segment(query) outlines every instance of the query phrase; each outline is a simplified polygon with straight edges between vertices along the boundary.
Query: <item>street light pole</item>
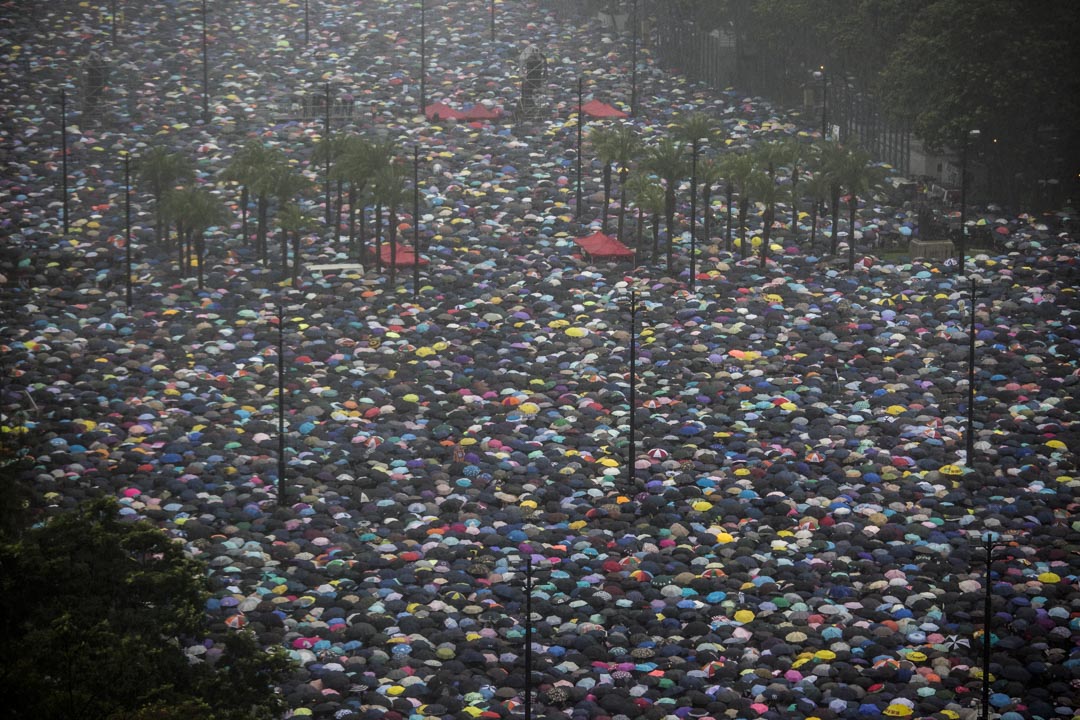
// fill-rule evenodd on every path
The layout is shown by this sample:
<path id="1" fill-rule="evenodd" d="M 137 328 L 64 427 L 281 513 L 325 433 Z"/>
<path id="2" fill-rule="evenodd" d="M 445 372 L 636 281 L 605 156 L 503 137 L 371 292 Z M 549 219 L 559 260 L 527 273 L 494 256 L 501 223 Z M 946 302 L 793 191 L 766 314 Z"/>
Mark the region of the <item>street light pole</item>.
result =
<path id="1" fill-rule="evenodd" d="M 63 232 L 66 237 L 69 231 L 69 209 L 68 186 L 68 162 L 66 108 L 66 88 L 61 88 L 61 155 L 62 161 L 61 165 L 62 179 L 62 212 L 63 214 L 62 223 Z"/>
<path id="2" fill-rule="evenodd" d="M 990 674 L 990 661 L 992 641 L 992 606 L 991 577 L 993 554 L 994 549 L 1000 545 L 1009 542 L 1010 538 L 1001 536 L 992 532 L 983 533 L 984 563 L 983 638 L 981 653 L 982 675 L 981 698 L 981 720 L 989 720 L 991 675 Z"/>
<path id="3" fill-rule="evenodd" d="M 636 116 L 638 97 L 638 90 L 637 86 L 638 78 L 638 56 L 639 34 L 640 24 L 638 12 L 638 0 L 633 0 L 633 17 L 632 40 L 632 80 L 631 89 L 630 116 Z"/>
<path id="4" fill-rule="evenodd" d="M 976 315 L 976 280 L 974 275 L 971 279 L 970 298 L 970 317 L 968 359 L 968 377 L 966 417 L 965 448 L 966 454 L 965 463 L 970 468 L 973 462 L 974 430 L 975 375 L 976 343 L 975 323 Z"/>
<path id="5" fill-rule="evenodd" d="M 490 30 L 491 42 L 494 43 L 496 38 L 496 13 L 495 0 L 491 0 L 490 5 Z"/>
<path id="6" fill-rule="evenodd" d="M 960 173 L 961 177 L 960 200 L 960 223 L 957 254 L 957 273 L 962 276 L 965 268 L 967 231 L 966 220 L 968 175 L 967 170 L 969 147 L 970 140 L 979 136 L 980 130 L 970 130 L 962 137 L 961 152 L 961 164 Z"/>
<path id="7" fill-rule="evenodd" d="M 692 143 L 692 174 L 690 187 L 693 191 L 691 195 L 690 242 L 689 291 L 693 292 L 695 288 L 696 266 L 696 231 L 697 209 L 697 171 L 699 147 L 699 141 L 696 137 Z"/>
<path id="8" fill-rule="evenodd" d="M 413 218 L 414 240 L 413 279 L 413 295 L 414 301 L 418 300 L 420 288 L 420 273 L 419 269 L 421 248 L 420 247 L 419 224 L 420 220 L 419 211 L 419 184 L 418 179 L 419 145 L 414 145 L 413 184 Z"/>
<path id="9" fill-rule="evenodd" d="M 524 653 L 525 669 L 524 696 L 524 714 L 525 720 L 531 720 L 532 716 L 532 628 L 531 624 L 533 583 L 532 564 L 531 557 L 526 557 L 525 612 L 525 649 Z"/>
<path id="10" fill-rule="evenodd" d="M 824 65 L 821 65 L 818 72 L 814 74 L 819 76 L 822 81 L 822 138 L 827 140 L 829 136 L 828 115 L 828 89 L 827 74 Z"/>
<path id="11" fill-rule="evenodd" d="M 201 34 L 202 48 L 202 118 L 204 123 L 209 123 L 208 82 L 208 51 L 207 28 L 207 0 L 202 0 L 201 6 L 202 12 Z"/>
<path id="12" fill-rule="evenodd" d="M 306 48 L 309 43 L 309 0 L 305 0 L 304 5 L 304 42 Z"/>
<path id="13" fill-rule="evenodd" d="M 583 201 L 582 186 L 582 130 L 584 114 L 583 109 L 583 78 L 579 75 L 578 79 L 577 96 L 578 101 L 577 126 L 577 131 L 576 138 L 577 142 L 576 161 L 576 198 L 575 217 L 581 217 Z"/>
<path id="14" fill-rule="evenodd" d="M 278 456 L 277 460 L 278 478 L 278 505 L 282 507 L 285 503 L 286 485 L 285 436 L 285 423 L 284 416 L 285 412 L 284 379 L 284 340 L 283 336 L 284 314 L 283 305 L 279 299 L 278 310 L 278 365 L 277 369 L 278 381 Z"/>
<path id="15" fill-rule="evenodd" d="M 130 154 L 125 153 L 124 158 L 125 193 L 125 263 L 126 269 L 125 296 L 129 314 L 132 306 L 132 267 L 131 204 L 130 159 Z"/>
<path id="16" fill-rule="evenodd" d="M 326 81 L 324 89 L 324 101 L 325 105 L 324 120 L 324 134 L 326 145 L 325 167 L 326 187 L 326 209 L 325 213 L 327 226 L 333 224 L 331 242 L 337 243 L 337 220 L 332 216 L 331 169 L 331 156 L 333 149 L 331 134 L 330 98 L 330 83 Z"/>
<path id="17" fill-rule="evenodd" d="M 420 95 L 419 97 L 420 103 L 419 113 L 422 117 L 426 111 L 426 5 L 426 0 L 420 0 L 421 11 L 420 42 Z"/>
<path id="18" fill-rule="evenodd" d="M 627 485 L 626 491 L 632 494 L 636 469 L 635 465 L 637 455 L 636 396 L 637 334 L 636 336 L 637 297 L 636 290 L 630 289 L 630 296 L 629 383 L 628 401 L 629 405 L 629 437 L 626 480 Z"/>

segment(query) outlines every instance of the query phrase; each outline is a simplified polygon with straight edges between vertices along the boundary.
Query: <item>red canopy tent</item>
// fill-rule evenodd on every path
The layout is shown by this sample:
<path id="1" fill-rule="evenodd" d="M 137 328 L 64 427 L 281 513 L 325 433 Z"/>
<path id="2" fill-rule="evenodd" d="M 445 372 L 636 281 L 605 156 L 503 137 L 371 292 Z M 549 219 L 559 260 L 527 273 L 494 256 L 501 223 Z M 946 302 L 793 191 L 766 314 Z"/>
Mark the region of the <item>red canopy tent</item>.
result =
<path id="1" fill-rule="evenodd" d="M 440 120 L 458 120 L 462 119 L 466 116 L 459 111 L 444 103 L 440 102 L 428 105 L 425 109 L 425 114 L 428 120 L 435 120 L 436 116 Z"/>
<path id="2" fill-rule="evenodd" d="M 584 238 L 575 238 L 574 242 L 592 259 L 610 259 L 629 258 L 634 256 L 634 251 L 616 239 L 598 231 L 592 235 Z"/>
<path id="3" fill-rule="evenodd" d="M 463 113 L 463 117 L 468 120 L 473 121 L 495 120 L 501 118 L 501 111 L 497 108 L 487 108 L 482 105 L 478 104 Z"/>
<path id="4" fill-rule="evenodd" d="M 594 118 L 599 118 L 603 119 L 610 118 L 626 118 L 628 115 L 612 106 L 594 99 L 581 105 L 581 110 L 586 114 Z"/>
<path id="5" fill-rule="evenodd" d="M 395 265 L 398 267 L 410 267 L 414 265 L 416 260 L 416 256 L 412 248 L 405 248 L 399 245 L 396 251 Z M 391 249 L 388 243 L 381 246 L 380 256 L 384 265 L 389 265 L 391 262 Z M 427 259 L 421 257 L 419 263 L 422 266 L 429 264 Z"/>

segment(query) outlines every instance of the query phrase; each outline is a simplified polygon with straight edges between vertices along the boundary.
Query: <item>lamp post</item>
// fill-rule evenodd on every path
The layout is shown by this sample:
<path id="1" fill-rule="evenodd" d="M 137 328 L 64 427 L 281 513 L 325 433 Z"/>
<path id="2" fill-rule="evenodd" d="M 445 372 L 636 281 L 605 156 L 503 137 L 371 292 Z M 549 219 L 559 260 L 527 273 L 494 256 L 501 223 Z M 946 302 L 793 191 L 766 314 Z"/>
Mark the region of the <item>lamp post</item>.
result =
<path id="1" fill-rule="evenodd" d="M 414 145 L 413 182 L 413 219 L 414 241 L 413 276 L 413 295 L 414 301 L 419 299 L 420 263 L 420 256 L 421 250 L 420 246 L 419 225 L 420 218 L 419 213 L 419 187 L 418 176 L 419 154 L 419 145 Z"/>
<path id="2" fill-rule="evenodd" d="M 627 486 L 627 492 L 632 492 L 636 470 L 635 466 L 637 454 L 636 399 L 636 374 L 637 352 L 636 318 L 637 314 L 637 294 L 635 289 L 630 289 L 630 296 L 629 381 L 628 401 L 629 405 L 629 437 L 626 478 Z"/>
<path id="3" fill-rule="evenodd" d="M 490 34 L 491 42 L 494 43 L 496 38 L 496 13 L 495 0 L 491 0 L 490 5 Z"/>
<path id="4" fill-rule="evenodd" d="M 117 42 L 117 0 L 110 0 L 111 42 L 115 49 Z"/>
<path id="5" fill-rule="evenodd" d="M 284 308 L 280 298 L 277 310 L 278 329 L 277 346 L 278 361 L 277 366 L 278 392 L 278 455 L 277 459 L 278 481 L 278 506 L 284 506 L 286 497 L 285 423 L 284 366 L 284 339 L 283 335 L 284 317 Z"/>
<path id="6" fill-rule="evenodd" d="M 968 467 L 972 466 L 973 457 L 974 435 L 975 370 L 976 346 L 975 320 L 976 316 L 976 301 L 977 279 L 972 275 L 970 293 L 970 315 L 968 357 L 968 378 L 966 414 L 965 449 L 966 455 L 965 462 Z"/>
<path id="7" fill-rule="evenodd" d="M 324 136 L 326 144 L 325 167 L 326 186 L 325 190 L 326 200 L 325 216 L 327 225 L 331 226 L 331 242 L 337 243 L 337 223 L 332 215 L 332 200 L 331 156 L 333 149 L 331 134 L 331 110 L 330 83 L 326 82 L 324 88 Z"/>
<path id="8" fill-rule="evenodd" d="M 699 140 L 695 137 L 692 143 L 692 173 L 690 186 L 693 191 L 691 195 L 690 222 L 690 260 L 688 285 L 690 292 L 694 292 L 695 288 L 696 266 L 696 232 L 697 210 L 697 172 L 699 149 Z"/>
<path id="9" fill-rule="evenodd" d="M 960 194 L 960 223 L 957 254 L 957 275 L 963 275 L 965 266 L 967 233 L 966 219 L 968 175 L 967 170 L 969 147 L 972 140 L 977 140 L 981 132 L 975 128 L 965 133 L 961 141 Z"/>
<path id="10" fill-rule="evenodd" d="M 426 0 L 420 0 L 421 17 L 420 34 L 420 91 L 419 98 L 420 104 L 419 113 L 422 117 L 426 110 Z"/>
<path id="11" fill-rule="evenodd" d="M 306 48 L 309 43 L 309 0 L 305 0 L 304 5 L 304 42 Z"/>
<path id="12" fill-rule="evenodd" d="M 583 76 L 578 77 L 577 97 L 578 101 L 577 126 L 577 131 L 576 138 L 577 142 L 576 159 L 576 196 L 575 217 L 581 216 L 583 201 L 582 178 L 582 138 L 584 114 L 583 109 Z"/>
<path id="13" fill-rule="evenodd" d="M 632 33 L 632 78 L 631 89 L 630 112 L 630 116 L 636 116 L 638 96 L 638 90 L 637 86 L 638 76 L 638 52 L 640 23 L 638 13 L 638 0 L 633 0 L 633 9 L 632 20 L 633 24 Z"/>
<path id="14" fill-rule="evenodd" d="M 991 576 L 993 553 L 996 548 L 1011 543 L 1011 538 L 992 532 L 985 532 L 982 537 L 984 556 L 983 640 L 981 650 L 982 677 L 981 696 L 981 720 L 989 720 L 990 694 L 990 661 L 992 638 L 991 630 L 992 610 Z"/>
<path id="15" fill-rule="evenodd" d="M 532 606 L 533 578 L 531 557 L 526 557 L 525 576 L 525 626 L 524 641 L 525 645 L 524 652 L 525 669 L 524 690 L 524 714 L 525 720 L 532 720 L 532 625 Z"/>
<path id="16" fill-rule="evenodd" d="M 820 79 L 822 83 L 822 138 L 827 140 L 829 136 L 828 121 L 828 80 L 824 65 L 820 65 L 818 70 L 814 71 L 813 75 L 816 79 Z"/>
<path id="17" fill-rule="evenodd" d="M 131 204 L 130 159 L 130 153 L 124 153 L 125 201 L 125 262 L 126 270 L 125 295 L 127 308 L 130 314 L 132 303 L 132 267 Z"/>
<path id="18" fill-rule="evenodd" d="M 62 183 L 62 226 L 65 237 L 69 231 L 69 211 L 68 184 L 68 162 L 66 108 L 66 88 L 61 87 L 61 103 L 61 157 L 62 161 L 61 165 Z"/>
<path id="19" fill-rule="evenodd" d="M 202 55 L 202 117 L 204 124 L 209 122 L 208 83 L 208 52 L 207 29 L 207 0 L 202 0 L 201 6 L 202 14 L 201 33 Z"/>

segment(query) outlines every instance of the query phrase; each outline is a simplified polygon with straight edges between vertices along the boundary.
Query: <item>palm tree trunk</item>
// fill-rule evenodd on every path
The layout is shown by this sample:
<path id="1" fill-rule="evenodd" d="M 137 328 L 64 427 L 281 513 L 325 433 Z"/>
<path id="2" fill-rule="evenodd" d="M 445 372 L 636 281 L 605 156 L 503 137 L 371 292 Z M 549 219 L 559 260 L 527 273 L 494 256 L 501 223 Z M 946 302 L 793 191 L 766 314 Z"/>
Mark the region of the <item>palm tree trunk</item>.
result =
<path id="1" fill-rule="evenodd" d="M 653 213 L 651 220 L 653 239 L 651 258 L 652 265 L 658 262 L 659 251 L 660 217 L 658 213 Z"/>
<path id="2" fill-rule="evenodd" d="M 197 285 L 199 290 L 204 289 L 205 244 L 204 232 L 199 232 L 195 238 L 195 247 L 197 266 Z"/>
<path id="3" fill-rule="evenodd" d="M 176 221 L 176 247 L 178 267 L 178 273 L 180 278 L 186 277 L 186 273 L 183 243 L 183 229 L 181 221 Z"/>
<path id="4" fill-rule="evenodd" d="M 665 217 L 667 233 L 668 234 L 666 252 L 666 270 L 670 273 L 673 266 L 674 226 L 675 205 L 676 201 L 674 183 L 670 182 L 665 191 Z"/>
<path id="5" fill-rule="evenodd" d="M 855 245 L 856 241 L 855 234 L 855 224 L 857 205 L 857 197 L 852 193 L 849 202 L 849 219 L 848 242 L 848 268 L 849 272 L 853 269 L 855 261 Z"/>
<path id="6" fill-rule="evenodd" d="M 348 203 L 349 207 L 348 224 L 348 249 L 351 254 L 355 251 L 356 230 L 356 212 L 355 210 L 356 196 L 355 184 L 350 183 L 348 193 Z"/>
<path id="7" fill-rule="evenodd" d="M 375 207 L 374 224 L 375 239 L 374 250 L 376 266 L 377 271 L 381 272 L 383 268 L 381 255 L 382 237 L 382 205 L 377 203 Z"/>
<path id="8" fill-rule="evenodd" d="M 833 257 L 837 254 L 838 244 L 838 238 L 839 200 L 840 194 L 838 189 L 832 192 L 831 205 L 832 223 L 830 240 L 831 244 L 830 249 L 830 256 Z"/>
<path id="9" fill-rule="evenodd" d="M 280 235 L 279 246 L 281 262 L 281 270 L 282 280 L 285 277 L 289 269 L 288 258 L 288 233 L 284 228 L 280 228 L 279 231 Z"/>
<path id="10" fill-rule="evenodd" d="M 612 180 L 611 163 L 605 163 L 603 171 L 603 192 L 604 192 L 601 233 L 607 234 L 610 199 Z"/>
<path id="11" fill-rule="evenodd" d="M 392 205 L 388 208 L 388 230 L 390 249 L 390 262 L 389 277 L 390 285 L 394 286 L 396 282 L 396 273 L 397 267 L 396 263 L 397 257 L 397 233 L 396 206 Z"/>
<path id="12" fill-rule="evenodd" d="M 359 210 L 359 258 L 361 262 L 366 262 L 367 240 L 367 221 L 366 208 L 362 207 Z"/>
<path id="13" fill-rule="evenodd" d="M 711 233 L 713 216 L 711 206 L 712 184 L 707 182 L 703 189 L 703 232 L 705 240 L 705 244 L 711 244 Z"/>
<path id="14" fill-rule="evenodd" d="M 727 206 L 726 219 L 725 242 L 725 250 L 729 253 L 732 249 L 732 229 L 733 207 L 733 184 L 729 181 L 726 186 L 726 202 Z"/>
<path id="15" fill-rule="evenodd" d="M 746 226 L 746 217 L 748 209 L 748 198 L 741 196 L 739 206 L 738 223 L 740 250 L 740 259 L 746 259 L 747 255 Z M 745 196 L 745 191 L 741 195 Z"/>
<path id="16" fill-rule="evenodd" d="M 771 234 L 772 224 L 775 212 L 774 207 L 770 204 L 766 209 L 763 218 L 763 240 L 760 252 L 760 260 L 759 267 L 763 270 L 766 268 L 769 251 L 769 246 L 771 239 Z"/>
<path id="17" fill-rule="evenodd" d="M 643 232 L 643 209 L 639 207 L 637 208 L 636 229 L 636 234 L 635 251 L 640 252 L 642 248 Z M 636 262 L 637 254 L 635 257 L 635 264 Z"/>
<path id="18" fill-rule="evenodd" d="M 819 204 L 815 201 L 811 203 L 811 234 L 809 246 L 812 252 L 816 246 L 817 232 L 817 227 Z"/>
<path id="19" fill-rule="evenodd" d="M 297 229 L 292 234 L 292 256 L 293 254 L 292 271 L 293 285 L 295 288 L 300 270 L 300 252 L 301 242 L 300 244 L 301 233 Z"/>
<path id="20" fill-rule="evenodd" d="M 250 241 L 249 234 L 248 212 L 249 194 L 249 189 L 246 184 L 241 187 L 241 196 L 240 200 L 242 221 L 242 232 L 243 246 L 247 247 Z"/>
<path id="21" fill-rule="evenodd" d="M 268 198 L 265 193 L 261 193 L 258 198 L 257 213 L 257 247 L 258 259 L 265 264 L 267 261 L 267 238 L 268 206 L 269 205 Z"/>
<path id="22" fill-rule="evenodd" d="M 620 197 L 619 202 L 620 204 L 618 216 L 617 231 L 617 239 L 622 243 L 624 230 L 625 216 L 626 188 L 626 181 L 628 173 L 628 169 L 624 167 L 620 169 L 620 175 L 619 179 L 620 185 Z"/>

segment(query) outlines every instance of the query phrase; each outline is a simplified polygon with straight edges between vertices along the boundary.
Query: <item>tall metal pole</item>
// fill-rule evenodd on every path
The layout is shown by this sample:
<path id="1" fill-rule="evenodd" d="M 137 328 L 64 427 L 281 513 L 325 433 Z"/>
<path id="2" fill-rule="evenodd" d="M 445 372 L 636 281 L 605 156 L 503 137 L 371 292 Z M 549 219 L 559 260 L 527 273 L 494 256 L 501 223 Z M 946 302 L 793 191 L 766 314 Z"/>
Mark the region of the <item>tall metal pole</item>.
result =
<path id="1" fill-rule="evenodd" d="M 531 720 L 532 716 L 532 599 L 533 586 L 531 557 L 526 557 L 526 584 L 525 591 L 526 595 L 525 624 L 525 683 L 524 692 L 525 720 Z"/>
<path id="2" fill-rule="evenodd" d="M 693 292 L 695 288 L 696 266 L 696 231 L 697 209 L 697 170 L 699 147 L 699 142 L 696 138 L 692 144 L 692 167 L 691 188 L 693 191 L 691 195 L 690 242 L 689 290 Z"/>
<path id="3" fill-rule="evenodd" d="M 496 38 L 496 15 L 495 0 L 491 0 L 490 5 L 490 32 L 491 42 L 494 43 Z"/>
<path id="4" fill-rule="evenodd" d="M 69 231 L 69 209 L 68 186 L 68 158 L 66 122 L 66 88 L 61 88 L 61 142 L 62 148 L 61 152 L 62 160 L 62 209 L 63 217 L 62 222 L 63 232 L 66 236 Z"/>
<path id="5" fill-rule="evenodd" d="M 327 225 L 331 227 L 332 234 L 331 241 L 337 243 L 337 224 L 332 216 L 331 181 L 331 155 L 333 151 L 331 133 L 330 100 L 330 83 L 326 81 L 324 90 L 325 96 L 324 129 L 324 135 L 326 146 L 325 162 L 326 192 L 326 205 L 325 216 Z"/>
<path id="6" fill-rule="evenodd" d="M 636 116 L 638 97 L 638 90 L 637 86 L 638 78 L 638 51 L 640 22 L 638 12 L 638 0 L 634 0 L 633 5 L 632 56 L 632 82 L 631 89 L 630 116 Z"/>
<path id="7" fill-rule="evenodd" d="M 125 153 L 124 160 L 125 190 L 125 252 L 126 278 L 125 289 L 126 303 L 129 313 L 133 304 L 132 295 L 132 259 L 131 210 L 130 155 Z"/>
<path id="8" fill-rule="evenodd" d="M 420 94 L 419 98 L 420 104 L 419 113 L 422 117 L 426 110 L 426 8 L 426 0 L 420 0 L 421 10 L 420 45 L 421 50 L 420 65 Z"/>
<path id="9" fill-rule="evenodd" d="M 305 0 L 304 5 L 304 40 L 305 48 L 309 43 L 309 0 Z"/>
<path id="10" fill-rule="evenodd" d="M 207 0 L 202 0 L 202 30 L 201 34 L 202 40 L 202 78 L 203 82 L 202 95 L 202 116 L 204 124 L 209 122 L 208 73 L 208 53 L 207 30 Z"/>
<path id="11" fill-rule="evenodd" d="M 975 330 L 976 302 L 976 279 L 971 277 L 969 344 L 968 351 L 968 374 L 966 431 L 965 436 L 966 464 L 971 468 L 973 460 L 974 432 L 975 373 L 975 366 L 976 338 Z"/>
<path id="12" fill-rule="evenodd" d="M 415 301 L 419 298 L 420 282 L 420 270 L 419 272 L 421 250 L 420 246 L 419 225 L 420 220 L 419 209 L 419 184 L 418 179 L 419 145 L 414 145 L 413 186 L 413 219 L 414 241 L 413 278 L 413 296 Z"/>
<path id="13" fill-rule="evenodd" d="M 579 75 L 578 80 L 577 96 L 578 100 L 577 131 L 576 172 L 576 201 L 575 216 L 580 217 L 583 209 L 582 168 L 582 137 L 584 117 L 583 106 L 583 78 Z"/>
<path id="14" fill-rule="evenodd" d="M 284 382 L 284 341 L 283 337 L 284 315 L 283 305 L 279 300 L 278 309 L 278 366 L 277 370 L 278 380 L 278 456 L 277 460 L 278 472 L 278 503 L 280 507 L 285 504 L 286 484 L 285 435 L 285 425 L 284 421 L 285 407 Z"/>
<path id="15" fill-rule="evenodd" d="M 112 44 L 115 49 L 117 42 L 117 0 L 110 0 L 111 39 Z"/>
<path id="16" fill-rule="evenodd" d="M 959 276 L 964 275 L 966 254 L 966 219 L 967 203 L 966 199 L 967 191 L 967 169 L 969 138 L 969 133 L 965 132 L 962 140 L 961 153 L 961 164 L 960 173 L 961 177 L 960 198 L 960 222 L 957 252 L 957 272 Z"/>
<path id="17" fill-rule="evenodd" d="M 637 456 L 636 391 L 637 337 L 636 323 L 637 309 L 637 297 L 636 290 L 630 289 L 630 331 L 629 350 L 630 354 L 629 377 L 629 436 L 627 467 L 627 493 L 633 492 L 634 480 L 636 469 L 635 465 Z"/>
<path id="18" fill-rule="evenodd" d="M 822 120 L 822 138 L 827 140 L 829 136 L 828 121 L 828 89 L 827 74 L 824 65 L 820 66 L 823 89 Z"/>
<path id="19" fill-rule="evenodd" d="M 983 676 L 981 690 L 981 720 L 989 720 L 990 674 L 991 630 L 991 568 L 994 543 L 992 535 L 987 533 L 984 539 L 985 558 L 983 624 L 982 665 Z"/>

